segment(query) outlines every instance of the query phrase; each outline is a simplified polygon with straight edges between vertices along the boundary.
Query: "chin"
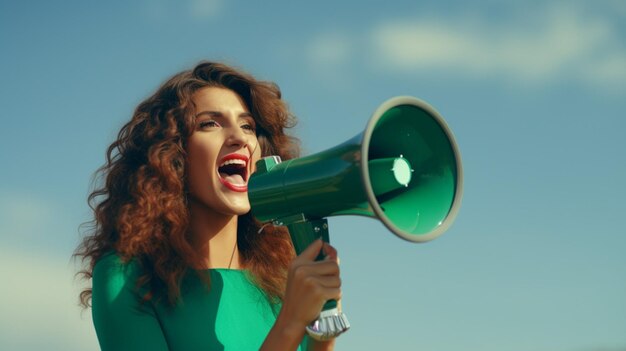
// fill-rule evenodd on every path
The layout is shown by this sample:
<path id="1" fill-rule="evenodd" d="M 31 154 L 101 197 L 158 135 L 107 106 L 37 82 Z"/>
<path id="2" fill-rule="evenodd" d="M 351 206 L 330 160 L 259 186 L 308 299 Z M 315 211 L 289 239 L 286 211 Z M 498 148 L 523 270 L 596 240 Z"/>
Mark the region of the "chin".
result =
<path id="1" fill-rule="evenodd" d="M 239 216 L 240 215 L 244 215 L 251 211 L 251 207 L 248 200 L 246 195 L 245 201 L 228 201 L 228 202 L 224 204 L 227 209 L 228 214 L 231 214 Z"/>
<path id="2" fill-rule="evenodd" d="M 220 196 L 220 194 L 214 194 L 212 195 L 206 195 L 202 197 L 192 196 L 190 199 L 194 207 L 203 212 L 213 213 L 221 215 L 232 216 L 238 216 L 247 214 L 252 210 L 246 194 L 245 196 L 238 196 L 234 198 L 227 196 Z"/>
<path id="3" fill-rule="evenodd" d="M 250 213 L 250 209 L 245 210 L 238 211 L 234 214 L 237 216 L 242 216 L 247 214 Z"/>
<path id="4" fill-rule="evenodd" d="M 251 208 L 249 204 L 246 205 L 234 206 L 233 206 L 230 208 L 233 214 L 238 215 L 244 215 L 250 212 Z"/>

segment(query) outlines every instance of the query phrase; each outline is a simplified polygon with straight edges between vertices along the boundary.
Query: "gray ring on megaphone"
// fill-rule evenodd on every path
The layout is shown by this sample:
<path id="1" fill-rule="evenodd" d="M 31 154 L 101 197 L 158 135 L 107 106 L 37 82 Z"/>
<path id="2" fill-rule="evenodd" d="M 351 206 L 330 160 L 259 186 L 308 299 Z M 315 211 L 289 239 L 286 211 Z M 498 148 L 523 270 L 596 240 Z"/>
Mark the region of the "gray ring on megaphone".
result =
<path id="1" fill-rule="evenodd" d="M 463 190 L 463 173 L 459 149 L 453 134 L 442 116 L 429 104 L 417 98 L 410 96 L 396 96 L 384 102 L 375 110 L 366 127 L 361 144 L 361 173 L 363 182 L 368 200 L 374 212 L 387 228 L 402 239 L 413 242 L 426 242 L 434 239 L 443 233 L 450 227 L 458 213 L 460 207 Z M 369 169 L 368 165 L 369 157 L 369 148 L 372 134 L 380 118 L 388 111 L 393 108 L 402 105 L 407 105 L 414 106 L 423 110 L 430 114 L 436 121 L 447 136 L 456 159 L 458 181 L 456 187 L 452 205 L 446 217 L 437 228 L 427 234 L 419 235 L 410 235 L 405 233 L 405 231 L 397 227 L 387 216 L 379 204 L 377 200 L 370 181 Z"/>

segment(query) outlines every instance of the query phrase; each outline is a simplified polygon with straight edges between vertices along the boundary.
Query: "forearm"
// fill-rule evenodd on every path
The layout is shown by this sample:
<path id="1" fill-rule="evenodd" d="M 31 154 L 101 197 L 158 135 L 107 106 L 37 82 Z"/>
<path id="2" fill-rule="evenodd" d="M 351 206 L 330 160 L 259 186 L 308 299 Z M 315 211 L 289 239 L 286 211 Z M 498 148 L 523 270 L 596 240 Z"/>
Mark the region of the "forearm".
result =
<path id="1" fill-rule="evenodd" d="M 307 336 L 308 340 L 308 346 L 307 351 L 333 351 L 334 349 L 335 343 L 335 339 L 333 339 L 326 341 L 322 341 L 314 340 L 314 339 Z"/>
<path id="2" fill-rule="evenodd" d="M 282 313 L 280 313 L 274 325 L 270 331 L 259 351 L 295 351 L 303 340 L 305 332 L 304 326 L 297 325 L 286 319 Z"/>
<path id="3" fill-rule="evenodd" d="M 296 328 L 292 326 L 287 326 L 276 323 L 266 338 L 260 350 L 260 351 L 273 350 L 281 351 L 283 350 L 288 351 L 297 350 L 298 346 L 302 343 L 304 337 L 307 339 L 307 347 L 306 351 L 333 351 L 335 344 L 335 338 L 327 341 L 319 341 L 305 335 L 304 328 Z"/>
<path id="4" fill-rule="evenodd" d="M 288 277 L 282 307 L 274 325 L 267 336 L 260 350 L 297 350 L 299 345 L 306 346 L 306 351 L 332 351 L 334 347 L 334 340 L 322 342 L 305 337 L 305 327 L 319 315 L 325 302 L 329 300 L 340 300 L 341 294 L 340 286 L 339 269 L 334 248 L 320 240 L 316 240 L 293 260 L 288 271 Z M 326 258 L 320 262 L 315 260 L 324 246 L 325 248 Z M 303 339 L 306 343 L 302 344 Z"/>

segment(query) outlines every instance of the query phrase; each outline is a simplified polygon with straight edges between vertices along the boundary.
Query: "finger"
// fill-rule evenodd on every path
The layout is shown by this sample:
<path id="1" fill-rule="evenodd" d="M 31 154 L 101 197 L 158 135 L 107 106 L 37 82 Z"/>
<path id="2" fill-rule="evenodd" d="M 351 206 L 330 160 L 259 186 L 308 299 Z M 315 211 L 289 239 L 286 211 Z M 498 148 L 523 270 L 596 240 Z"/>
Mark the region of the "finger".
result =
<path id="1" fill-rule="evenodd" d="M 312 275 L 320 276 L 325 275 L 339 275 L 339 266 L 336 261 L 332 260 L 327 260 L 325 261 L 316 261 L 309 264 L 307 268 Z"/>
<path id="2" fill-rule="evenodd" d="M 324 258 L 327 259 L 337 259 L 337 251 L 333 246 L 328 243 L 325 242 L 323 248 L 324 253 L 326 257 Z"/>
<path id="3" fill-rule="evenodd" d="M 322 286 L 325 288 L 340 288 L 341 286 L 341 279 L 337 276 L 332 275 L 334 276 L 325 276 L 317 277 L 317 282 Z"/>
<path id="4" fill-rule="evenodd" d="M 324 288 L 324 298 L 327 300 L 334 300 L 338 301 L 341 300 L 342 293 L 340 288 Z"/>
<path id="5" fill-rule="evenodd" d="M 323 246 L 323 243 L 321 239 L 317 239 L 312 243 L 297 257 L 302 258 L 303 258 L 309 261 L 311 261 L 315 260 Z"/>

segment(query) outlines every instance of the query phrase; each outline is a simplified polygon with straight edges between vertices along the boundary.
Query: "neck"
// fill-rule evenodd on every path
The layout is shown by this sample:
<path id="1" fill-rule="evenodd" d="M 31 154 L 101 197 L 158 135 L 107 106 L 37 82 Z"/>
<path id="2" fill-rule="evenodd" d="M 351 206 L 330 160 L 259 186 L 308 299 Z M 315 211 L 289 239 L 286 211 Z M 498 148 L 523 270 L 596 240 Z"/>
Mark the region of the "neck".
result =
<path id="1" fill-rule="evenodd" d="M 236 269 L 240 268 L 239 254 L 237 246 L 237 222 L 238 216 L 221 214 L 201 204 L 192 201 L 190 204 L 190 219 L 191 241 L 196 251 L 204 260 L 199 269 L 214 268 L 231 268 Z"/>

